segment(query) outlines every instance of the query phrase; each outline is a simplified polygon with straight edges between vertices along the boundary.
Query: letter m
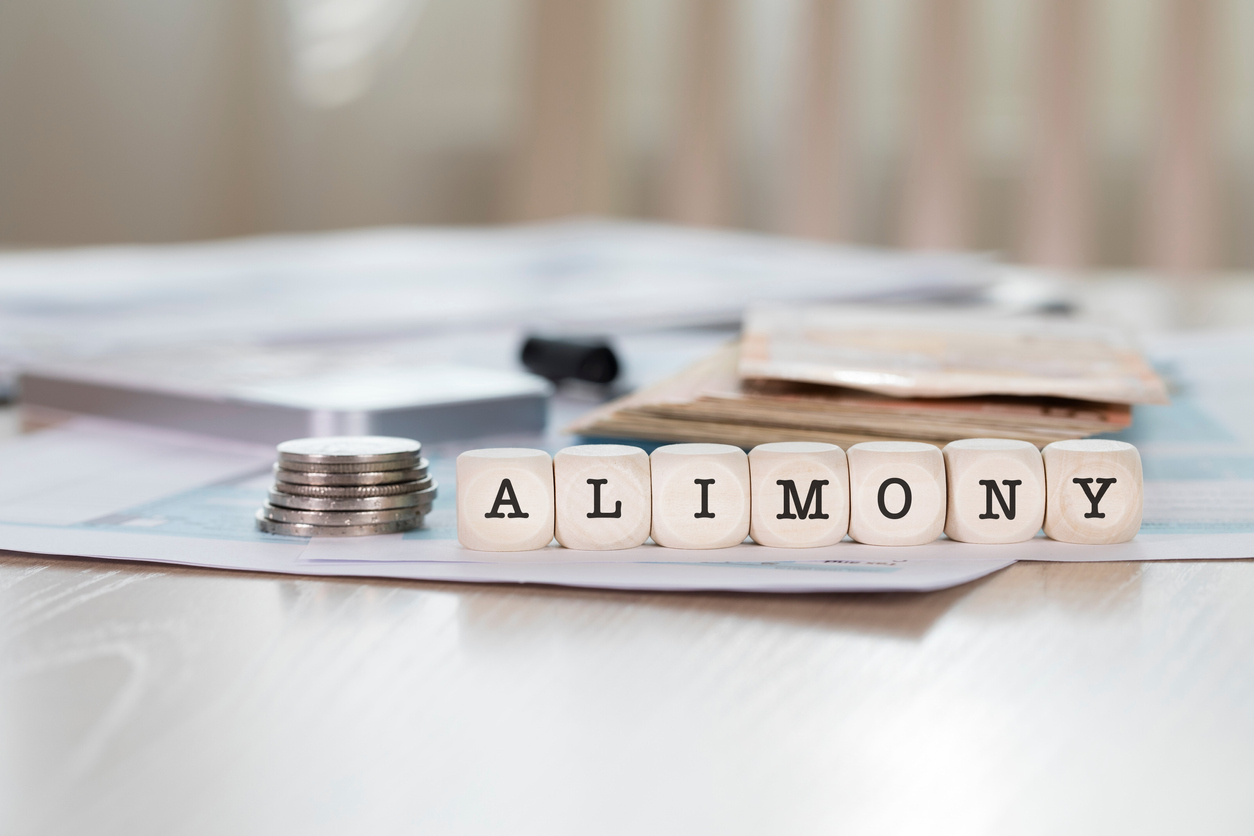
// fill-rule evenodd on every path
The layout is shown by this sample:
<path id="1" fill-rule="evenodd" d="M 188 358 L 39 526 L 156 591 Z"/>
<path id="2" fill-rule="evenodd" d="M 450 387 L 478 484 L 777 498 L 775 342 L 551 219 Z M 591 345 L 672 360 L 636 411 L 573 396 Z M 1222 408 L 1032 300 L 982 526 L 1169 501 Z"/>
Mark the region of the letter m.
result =
<path id="1" fill-rule="evenodd" d="M 810 519 L 828 519 L 829 515 L 822 513 L 822 486 L 829 484 L 828 480 L 811 480 L 810 488 L 804 503 L 800 499 L 794 480 L 777 480 L 777 484 L 783 487 L 783 513 L 777 515 L 777 519 L 806 519 L 808 514 Z M 790 498 L 792 507 L 796 508 L 800 514 L 793 514 L 790 507 Z M 814 507 L 814 514 L 809 514 L 812 502 Z"/>

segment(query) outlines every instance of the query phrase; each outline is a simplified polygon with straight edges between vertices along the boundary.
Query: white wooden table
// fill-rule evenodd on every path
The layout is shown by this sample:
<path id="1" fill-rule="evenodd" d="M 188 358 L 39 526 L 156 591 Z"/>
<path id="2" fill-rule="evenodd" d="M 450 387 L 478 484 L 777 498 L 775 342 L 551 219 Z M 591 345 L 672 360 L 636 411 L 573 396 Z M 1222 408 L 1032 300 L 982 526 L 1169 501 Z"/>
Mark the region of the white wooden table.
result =
<path id="1" fill-rule="evenodd" d="M 279 577 L 6 555 L 0 561 L 0 833 L 11 834 L 537 833 L 1130 832 L 1248 833 L 1254 810 L 1254 563 L 1019 564 L 968 586 L 932 594 L 781 597 L 703 594 L 647 594 Z"/>
<path id="2" fill-rule="evenodd" d="M 0 554 L 0 834 L 446 834 L 965 832 L 969 833 L 1249 833 L 1254 812 L 1254 561 L 1139 564 L 1020 564 L 963 587 L 931 594 L 818 596 L 618 593 L 541 588 L 308 579 Z"/>

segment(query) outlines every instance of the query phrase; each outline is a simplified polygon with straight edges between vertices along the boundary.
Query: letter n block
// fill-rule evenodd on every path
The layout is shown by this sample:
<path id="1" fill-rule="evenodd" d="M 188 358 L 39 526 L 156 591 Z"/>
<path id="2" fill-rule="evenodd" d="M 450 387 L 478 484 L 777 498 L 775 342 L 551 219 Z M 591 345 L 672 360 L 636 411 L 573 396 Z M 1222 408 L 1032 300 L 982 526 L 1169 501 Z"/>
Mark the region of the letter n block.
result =
<path id="1" fill-rule="evenodd" d="M 651 476 L 649 456 L 639 447 L 607 444 L 572 446 L 559 451 L 554 458 L 554 477 L 556 493 L 556 538 L 565 548 L 590 550 L 628 549 L 643 544 L 649 535 L 651 523 Z"/>
<path id="2" fill-rule="evenodd" d="M 464 452 L 457 458 L 457 532 L 459 542 L 468 549 L 501 552 L 539 549 L 548 545 L 554 536 L 554 484 L 552 459 L 546 451 L 523 448 L 492 448 Z"/>
<path id="3" fill-rule="evenodd" d="M 815 442 L 778 442 L 756 446 L 748 455 L 752 488 L 751 499 L 752 510 L 750 535 L 755 542 L 764 546 L 794 548 L 826 546 L 840 542 L 848 531 L 849 503 L 848 470 L 845 452 L 837 445 Z"/>
<path id="4" fill-rule="evenodd" d="M 849 534 L 857 542 L 875 545 L 921 545 L 935 540 L 943 531 L 947 505 L 945 465 L 940 448 L 922 442 L 886 441 L 854 444 L 847 452 L 850 483 L 851 508 Z"/>
<path id="5" fill-rule="evenodd" d="M 1109 544 L 1129 541 L 1135 536 L 1141 525 L 1143 503 L 1142 467 L 1139 452 L 1132 444 L 1112 440 L 1089 439 L 1055 442 L 1048 445 L 1042 450 L 1047 484 L 1045 532 L 1051 539 L 1080 544 Z"/>
<path id="6" fill-rule="evenodd" d="M 1041 454 L 1034 444 L 1021 440 L 976 438 L 953 441 L 942 450 L 946 465 L 948 489 L 948 506 L 945 533 L 952 540 L 969 543 L 1004 544 L 1026 541 L 1034 537 L 1041 528 L 1045 512 L 1045 473 Z"/>
<path id="7" fill-rule="evenodd" d="M 672 548 L 697 549 L 725 548 L 742 543 L 748 533 L 750 522 L 750 481 L 747 455 L 738 447 L 720 444 L 677 444 L 657 448 L 651 455 L 652 487 L 652 538 L 659 545 Z"/>

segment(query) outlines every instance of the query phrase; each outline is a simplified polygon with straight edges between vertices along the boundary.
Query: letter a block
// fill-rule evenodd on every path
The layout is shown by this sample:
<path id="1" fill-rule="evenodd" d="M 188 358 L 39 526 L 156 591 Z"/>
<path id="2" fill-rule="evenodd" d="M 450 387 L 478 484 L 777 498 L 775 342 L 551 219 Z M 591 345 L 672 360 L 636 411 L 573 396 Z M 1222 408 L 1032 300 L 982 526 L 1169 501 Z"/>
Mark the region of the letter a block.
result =
<path id="1" fill-rule="evenodd" d="M 1045 474 L 1041 453 L 1032 443 L 1017 440 L 976 438 L 953 441 L 942 450 L 946 466 L 948 490 L 948 508 L 945 533 L 950 539 L 968 543 L 1005 544 L 1030 540 L 1041 529 L 1045 512 Z"/>
<path id="2" fill-rule="evenodd" d="M 849 511 L 848 470 L 845 452 L 837 445 L 815 442 L 779 442 L 756 446 L 748 455 L 752 488 L 750 537 L 762 546 L 793 548 L 827 546 L 838 542 L 847 534 Z"/>
<path id="3" fill-rule="evenodd" d="M 554 458 L 554 476 L 556 492 L 556 538 L 565 548 L 591 550 L 627 549 L 643 544 L 649 535 L 651 522 L 651 477 L 649 457 L 641 448 L 609 444 L 572 446 L 559 451 Z"/>
<path id="4" fill-rule="evenodd" d="M 1109 544 L 1130 541 L 1141 526 L 1143 499 L 1142 467 L 1139 452 L 1132 444 L 1110 440 L 1089 439 L 1053 442 L 1042 450 L 1048 490 L 1044 531 L 1051 539 L 1080 544 Z"/>
<path id="5" fill-rule="evenodd" d="M 875 545 L 922 545 L 935 540 L 943 530 L 946 516 L 946 483 L 944 459 L 939 448 L 925 442 L 861 442 L 850 447 L 847 454 L 850 480 L 851 508 L 849 534 L 857 542 Z"/>
<path id="6" fill-rule="evenodd" d="M 722 444 L 677 444 L 657 448 L 651 456 L 653 514 L 651 538 L 659 545 L 672 548 L 697 549 L 725 548 L 741 543 L 748 534 L 750 522 L 750 484 L 748 458 L 740 448 Z"/>
<path id="7" fill-rule="evenodd" d="M 548 545 L 554 535 L 554 487 L 552 458 L 542 450 L 519 448 L 495 448 L 467 451 L 457 457 L 457 530 L 459 542 L 468 549 L 502 552 L 539 549 Z"/>

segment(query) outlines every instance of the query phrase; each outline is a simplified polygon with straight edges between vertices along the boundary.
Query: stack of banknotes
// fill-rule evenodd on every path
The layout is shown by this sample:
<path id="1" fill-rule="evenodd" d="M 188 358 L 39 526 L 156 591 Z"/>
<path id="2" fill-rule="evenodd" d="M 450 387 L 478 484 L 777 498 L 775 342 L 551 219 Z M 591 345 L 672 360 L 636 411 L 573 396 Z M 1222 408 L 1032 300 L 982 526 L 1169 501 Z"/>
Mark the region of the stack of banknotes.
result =
<path id="1" fill-rule="evenodd" d="M 1168 403 L 1167 387 L 1124 335 L 1098 325 L 1054 318 L 944 314 L 846 306 L 767 306 L 748 310 L 741 339 L 666 380 L 611 402 L 582 417 L 569 431 L 588 437 L 728 443 L 746 447 L 777 441 L 814 440 L 846 445 L 884 439 L 924 440 L 940 445 L 968 436 L 1024 439 L 1043 447 L 1050 442 L 1116 432 L 1131 425 L 1131 405 Z"/>

